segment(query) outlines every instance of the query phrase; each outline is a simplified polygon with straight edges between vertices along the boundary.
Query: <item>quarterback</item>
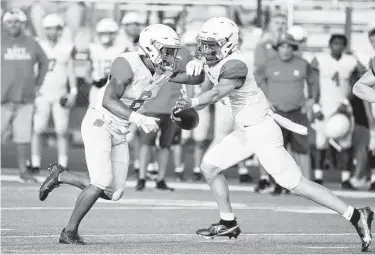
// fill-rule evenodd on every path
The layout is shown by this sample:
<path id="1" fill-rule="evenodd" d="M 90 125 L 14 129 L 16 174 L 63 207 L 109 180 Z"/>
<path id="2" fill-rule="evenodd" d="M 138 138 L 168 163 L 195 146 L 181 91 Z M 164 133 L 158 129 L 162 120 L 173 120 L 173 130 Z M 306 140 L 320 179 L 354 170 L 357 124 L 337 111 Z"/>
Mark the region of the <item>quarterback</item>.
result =
<path id="1" fill-rule="evenodd" d="M 197 230 L 197 234 L 209 238 L 217 236 L 226 236 L 237 238 L 241 231 L 232 210 L 229 195 L 228 185 L 223 174 L 224 170 L 244 159 L 254 152 L 265 169 L 275 180 L 278 184 L 295 194 L 304 197 L 333 210 L 352 223 L 362 240 L 362 251 L 367 251 L 371 241 L 371 226 L 374 212 L 369 208 L 357 209 L 349 205 L 337 197 L 328 189 L 303 177 L 300 169 L 291 156 L 284 147 L 281 130 L 278 124 L 296 133 L 307 134 L 303 126 L 294 123 L 274 113 L 270 109 L 266 98 L 255 82 L 252 72 L 245 63 L 243 55 L 237 50 L 239 29 L 231 19 L 220 17 L 215 17 L 204 23 L 197 37 L 198 43 L 197 53 L 198 59 L 192 61 L 187 64 L 186 73 L 197 75 L 204 71 L 206 77 L 202 85 L 202 93 L 195 98 L 181 97 L 175 107 L 179 109 L 193 108 L 200 109 L 216 102 L 228 96 L 233 118 L 240 128 L 231 133 L 209 149 L 203 159 L 201 168 L 220 210 L 220 221 L 207 228 Z"/>
<path id="2" fill-rule="evenodd" d="M 178 36 L 174 30 L 166 25 L 156 24 L 145 28 L 140 35 L 139 46 L 139 51 L 124 53 L 114 60 L 110 69 L 108 80 L 105 86 L 100 89 L 96 104 L 88 110 L 82 122 L 81 130 L 85 148 L 85 155 L 90 179 L 71 173 L 58 164 L 51 164 L 50 173 L 40 188 L 39 197 L 41 201 L 45 200 L 49 193 L 60 184 L 69 184 L 84 189 L 78 197 L 72 214 L 68 224 L 62 231 L 60 238 L 60 243 L 75 244 L 84 244 L 83 240 L 78 233 L 78 228 L 81 221 L 99 197 L 109 200 L 119 200 L 123 195 L 128 171 L 129 155 L 126 137 L 130 124 L 134 123 L 146 133 L 157 131 L 159 127 L 156 118 L 148 117 L 137 112 L 147 100 L 155 97 L 160 87 L 168 81 L 185 84 L 198 84 L 202 83 L 204 76 L 190 76 L 178 70 L 180 59 L 177 52 L 181 47 Z"/>

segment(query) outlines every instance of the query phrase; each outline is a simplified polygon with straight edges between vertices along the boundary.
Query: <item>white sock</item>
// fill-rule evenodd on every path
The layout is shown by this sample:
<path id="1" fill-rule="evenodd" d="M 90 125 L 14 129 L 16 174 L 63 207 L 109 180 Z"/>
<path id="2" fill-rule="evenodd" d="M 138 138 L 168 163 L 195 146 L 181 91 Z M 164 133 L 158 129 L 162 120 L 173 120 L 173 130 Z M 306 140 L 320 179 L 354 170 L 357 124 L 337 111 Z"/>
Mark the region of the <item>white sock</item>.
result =
<path id="1" fill-rule="evenodd" d="M 323 178 L 323 170 L 319 169 L 315 169 L 314 174 L 315 181 L 316 180 L 322 180 Z"/>
<path id="2" fill-rule="evenodd" d="M 233 213 L 220 213 L 220 217 L 222 220 L 229 221 L 233 221 L 235 218 Z"/>
<path id="3" fill-rule="evenodd" d="M 138 168 L 140 168 L 140 163 L 138 159 L 136 160 L 135 160 L 133 164 L 134 168 L 140 169 Z"/>
<path id="4" fill-rule="evenodd" d="M 264 180 L 269 181 L 269 176 L 266 174 L 261 174 L 260 179 L 260 180 Z"/>
<path id="5" fill-rule="evenodd" d="M 344 182 L 349 180 L 350 176 L 350 171 L 346 170 L 345 170 L 341 172 L 341 181 Z"/>
<path id="6" fill-rule="evenodd" d="M 371 179 L 371 183 L 374 183 L 375 181 L 375 169 L 372 169 Z"/>
<path id="7" fill-rule="evenodd" d="M 156 161 L 153 163 L 154 165 L 155 172 L 156 171 L 160 170 L 159 169 L 158 161 L 157 163 Z"/>
<path id="8" fill-rule="evenodd" d="M 348 208 L 343 215 L 342 215 L 345 219 L 350 220 L 352 216 L 354 211 L 354 207 L 353 207 L 349 205 Z"/>
<path id="9" fill-rule="evenodd" d="M 41 156 L 37 155 L 32 155 L 31 158 L 31 166 L 34 167 L 40 167 L 41 165 Z"/>
<path id="10" fill-rule="evenodd" d="M 59 155 L 58 158 L 58 163 L 64 167 L 66 168 L 68 163 L 68 156 L 66 155 Z"/>
<path id="11" fill-rule="evenodd" d="M 180 173 L 184 172 L 184 165 L 183 164 L 175 168 L 175 173 Z"/>
<path id="12" fill-rule="evenodd" d="M 193 172 L 194 173 L 201 173 L 201 171 L 200 167 L 194 167 Z"/>
<path id="13" fill-rule="evenodd" d="M 238 174 L 240 175 L 244 175 L 248 174 L 248 169 L 246 167 L 242 167 L 238 169 Z"/>

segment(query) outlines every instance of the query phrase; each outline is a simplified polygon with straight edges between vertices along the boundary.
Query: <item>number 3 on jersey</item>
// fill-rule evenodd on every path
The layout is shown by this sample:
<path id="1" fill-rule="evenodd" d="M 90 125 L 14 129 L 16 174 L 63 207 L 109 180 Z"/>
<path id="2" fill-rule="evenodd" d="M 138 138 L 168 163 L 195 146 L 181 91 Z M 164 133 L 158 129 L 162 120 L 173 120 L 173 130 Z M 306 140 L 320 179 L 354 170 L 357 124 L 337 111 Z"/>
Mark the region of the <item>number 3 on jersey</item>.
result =
<path id="1" fill-rule="evenodd" d="M 129 107 L 131 110 L 136 111 L 140 109 L 142 107 L 146 100 L 147 100 L 152 97 L 152 92 L 150 91 L 143 91 L 139 98 L 133 101 L 131 105 Z"/>

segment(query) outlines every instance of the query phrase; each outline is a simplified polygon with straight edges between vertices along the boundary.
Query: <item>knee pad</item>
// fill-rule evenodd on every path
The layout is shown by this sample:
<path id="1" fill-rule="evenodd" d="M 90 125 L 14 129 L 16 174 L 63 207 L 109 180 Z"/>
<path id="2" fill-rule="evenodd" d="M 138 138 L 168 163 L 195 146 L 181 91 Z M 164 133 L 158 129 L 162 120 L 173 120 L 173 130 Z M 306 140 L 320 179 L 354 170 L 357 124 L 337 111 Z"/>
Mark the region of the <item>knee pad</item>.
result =
<path id="1" fill-rule="evenodd" d="M 92 179 L 90 183 L 95 186 L 105 191 L 105 190 L 109 190 L 110 187 L 112 183 L 112 175 L 110 176 L 100 176 L 102 177 L 98 180 L 96 180 Z"/>
<path id="2" fill-rule="evenodd" d="M 122 189 L 118 189 L 120 190 L 115 190 L 117 191 L 113 192 L 112 196 L 112 200 L 114 201 L 118 201 L 123 196 L 124 190 Z"/>

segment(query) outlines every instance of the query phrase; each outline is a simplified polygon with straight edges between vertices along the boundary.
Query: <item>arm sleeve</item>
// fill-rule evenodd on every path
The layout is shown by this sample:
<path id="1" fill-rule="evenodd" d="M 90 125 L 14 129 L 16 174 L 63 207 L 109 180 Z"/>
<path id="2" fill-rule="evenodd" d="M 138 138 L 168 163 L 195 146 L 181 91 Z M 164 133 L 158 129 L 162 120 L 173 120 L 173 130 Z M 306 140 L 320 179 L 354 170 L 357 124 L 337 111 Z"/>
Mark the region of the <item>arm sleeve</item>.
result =
<path id="1" fill-rule="evenodd" d="M 38 61 L 38 73 L 36 79 L 36 84 L 37 86 L 41 86 L 48 71 L 49 61 L 45 53 L 38 42 L 34 40 L 35 49 L 36 53 L 37 63 Z"/>
<path id="2" fill-rule="evenodd" d="M 228 79 L 235 79 L 240 78 L 245 79 L 248 73 L 248 68 L 246 64 L 243 61 L 234 59 L 236 60 L 230 60 L 225 63 L 222 67 L 219 74 L 219 81 L 221 78 Z"/>
<path id="3" fill-rule="evenodd" d="M 127 84 L 131 83 L 132 80 L 134 75 L 133 71 L 128 61 L 123 57 L 118 57 L 113 61 L 110 72 L 110 77 L 113 77 L 117 79 L 118 80 L 126 82 Z"/>

